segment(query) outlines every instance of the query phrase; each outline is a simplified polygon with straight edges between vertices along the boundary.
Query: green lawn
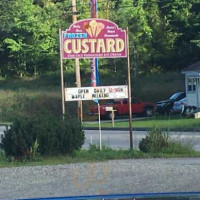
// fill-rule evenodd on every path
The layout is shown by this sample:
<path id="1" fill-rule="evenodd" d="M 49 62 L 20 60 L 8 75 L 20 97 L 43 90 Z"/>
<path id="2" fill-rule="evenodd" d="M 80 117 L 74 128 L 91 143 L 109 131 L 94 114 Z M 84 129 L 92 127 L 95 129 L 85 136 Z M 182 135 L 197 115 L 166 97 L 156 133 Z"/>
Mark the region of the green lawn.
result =
<path id="1" fill-rule="evenodd" d="M 101 151 L 97 150 L 92 151 L 90 150 L 81 150 L 74 153 L 75 154 L 70 156 L 68 155 L 59 155 L 57 156 L 41 157 L 35 159 L 37 160 L 33 161 L 15 161 L 11 162 L 7 160 L 4 156 L 1 156 L 1 151 L 0 154 L 0 168 L 7 167 L 31 166 L 55 165 L 64 164 L 76 163 L 91 162 L 101 162 L 109 160 L 129 159 L 152 158 L 174 158 L 195 157 L 200 157 L 200 152 L 193 150 L 190 151 L 186 150 L 186 152 L 174 153 L 144 153 L 138 150 L 117 150 L 106 148 Z"/>
<path id="2" fill-rule="evenodd" d="M 133 128 L 136 127 L 149 128 L 153 127 L 171 129 L 178 129 L 182 130 L 187 129 L 200 129 L 200 119 L 188 119 L 182 118 L 179 116 L 163 117 L 165 116 L 157 116 L 159 117 L 154 117 L 150 119 L 133 120 L 132 122 L 132 126 Z M 114 124 L 116 128 L 122 127 L 123 128 L 128 128 L 129 126 L 129 122 L 127 121 L 116 121 Z M 94 123 L 96 122 L 90 123 L 89 122 L 82 125 L 85 127 L 98 127 L 98 122 Z M 103 122 L 102 120 L 101 126 L 104 127 L 112 127 L 112 122 Z"/>

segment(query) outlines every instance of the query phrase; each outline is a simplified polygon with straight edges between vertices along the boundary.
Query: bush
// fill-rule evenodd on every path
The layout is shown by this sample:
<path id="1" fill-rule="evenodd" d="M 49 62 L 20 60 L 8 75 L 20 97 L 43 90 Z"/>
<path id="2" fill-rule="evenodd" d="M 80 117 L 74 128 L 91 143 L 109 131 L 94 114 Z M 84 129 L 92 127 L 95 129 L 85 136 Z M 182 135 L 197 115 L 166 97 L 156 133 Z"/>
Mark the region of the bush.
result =
<path id="1" fill-rule="evenodd" d="M 162 133 L 161 130 L 157 129 L 154 127 L 148 134 L 146 137 L 139 142 L 139 148 L 142 152 L 149 153 L 161 153 L 168 154 L 187 155 L 195 154 L 196 151 L 195 151 L 190 143 L 186 143 L 184 144 L 178 141 L 169 140 L 171 139 L 168 137 L 168 133 Z"/>
<path id="2" fill-rule="evenodd" d="M 64 121 L 61 116 L 59 117 L 46 112 L 38 114 L 33 117 L 20 117 L 14 121 L 9 130 L 7 130 L 2 138 L 2 142 L 0 147 L 5 151 L 7 157 L 10 156 L 16 159 L 28 158 L 29 159 L 33 157 L 38 152 L 42 155 L 48 155 L 69 154 L 76 150 L 80 149 L 84 141 L 84 134 L 82 130 L 81 123 L 77 120 L 71 118 L 67 116 L 64 117 Z"/>
<path id="3" fill-rule="evenodd" d="M 68 154 L 72 154 L 74 150 L 77 150 L 81 148 L 84 142 L 85 137 L 82 128 L 80 121 L 76 119 L 66 115 L 63 121 L 63 117 L 58 117 L 51 115 L 41 115 L 36 119 L 35 124 L 35 126 L 37 130 L 38 139 L 40 147 L 39 148 L 41 154 L 44 155 Z"/>
<path id="4" fill-rule="evenodd" d="M 188 155 L 192 155 L 190 154 L 194 155 L 196 151 L 195 151 L 190 143 L 183 144 L 183 143 L 175 141 L 170 141 L 168 146 L 167 148 L 163 148 L 162 151 L 162 153 L 172 154 L 176 154 L 183 155 L 183 154 Z"/>
<path id="5" fill-rule="evenodd" d="M 25 119 L 21 118 L 22 119 L 16 119 L 10 129 L 8 129 L 2 137 L 2 141 L 0 145 L 1 149 L 3 149 L 8 157 L 13 157 L 16 159 L 21 159 L 22 157 L 25 158 L 25 157 L 29 159 L 31 157 L 32 157 L 31 153 L 31 149 L 33 149 L 34 144 L 36 140 L 36 135 L 33 131 L 33 128 L 31 123 Z"/>
<path id="6" fill-rule="evenodd" d="M 139 149 L 143 152 L 147 153 L 148 152 L 154 153 L 161 152 L 162 149 L 168 147 L 169 140 L 168 133 L 162 133 L 161 130 L 158 129 L 154 127 L 148 134 L 148 135 L 139 142 Z"/>

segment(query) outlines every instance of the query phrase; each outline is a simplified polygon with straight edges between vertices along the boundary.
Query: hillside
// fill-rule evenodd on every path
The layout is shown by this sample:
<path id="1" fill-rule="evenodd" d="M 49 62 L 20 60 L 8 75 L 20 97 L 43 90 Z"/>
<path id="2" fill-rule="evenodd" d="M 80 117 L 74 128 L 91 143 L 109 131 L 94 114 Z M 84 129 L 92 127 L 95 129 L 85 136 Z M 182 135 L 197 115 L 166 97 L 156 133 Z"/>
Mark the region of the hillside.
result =
<path id="1" fill-rule="evenodd" d="M 38 112 L 45 108 L 52 112 L 56 114 L 61 114 L 61 97 L 60 80 L 60 76 L 59 71 L 58 73 L 50 74 L 43 76 L 35 78 L 8 79 L 0 81 L 0 121 L 9 121 L 13 119 L 16 115 L 21 114 L 33 114 Z M 179 91 L 184 91 L 184 76 L 179 72 L 168 73 L 162 74 L 154 74 L 143 76 L 139 76 L 135 80 L 132 76 L 132 95 L 143 101 L 151 101 L 155 102 L 169 97 L 173 93 Z M 101 85 L 117 85 L 124 84 L 123 81 L 117 80 L 114 73 L 111 77 L 110 74 L 102 74 L 101 79 Z M 66 87 L 75 87 L 75 74 L 71 72 L 72 73 L 65 73 L 65 77 Z M 77 102 L 66 102 L 66 108 L 67 112 L 71 115 L 76 115 L 76 110 Z M 89 105 L 94 103 L 91 101 L 84 101 L 83 104 L 84 118 L 88 119 L 89 115 L 89 111 L 88 109 Z M 83 76 L 82 81 L 82 86 L 90 86 L 90 74 L 88 74 Z"/>

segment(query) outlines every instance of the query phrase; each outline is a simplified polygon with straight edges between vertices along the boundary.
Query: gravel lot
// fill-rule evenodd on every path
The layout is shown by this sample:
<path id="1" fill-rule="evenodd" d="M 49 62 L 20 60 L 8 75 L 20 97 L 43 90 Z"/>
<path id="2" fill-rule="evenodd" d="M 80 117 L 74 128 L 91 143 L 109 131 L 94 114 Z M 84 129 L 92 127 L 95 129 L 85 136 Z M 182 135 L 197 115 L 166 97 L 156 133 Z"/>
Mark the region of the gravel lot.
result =
<path id="1" fill-rule="evenodd" d="M 183 159 L 146 159 L 124 160 L 120 160 L 97 163 L 89 163 L 47 166 L 25 167 L 3 168 L 0 169 L 0 199 L 32 198 L 43 197 L 68 196 L 75 195 L 108 194 L 131 193 L 163 192 L 179 192 L 200 191 L 200 158 L 185 158 Z"/>

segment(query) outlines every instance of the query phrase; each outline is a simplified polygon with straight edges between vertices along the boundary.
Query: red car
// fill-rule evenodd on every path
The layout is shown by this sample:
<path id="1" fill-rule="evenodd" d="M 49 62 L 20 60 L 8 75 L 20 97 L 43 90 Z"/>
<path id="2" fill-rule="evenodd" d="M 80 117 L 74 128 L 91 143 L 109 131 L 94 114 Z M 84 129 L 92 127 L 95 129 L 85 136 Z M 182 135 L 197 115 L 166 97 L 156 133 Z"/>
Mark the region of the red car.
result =
<path id="1" fill-rule="evenodd" d="M 115 116 L 129 115 L 129 110 L 128 99 L 116 99 L 114 100 L 110 100 L 108 103 L 100 105 L 100 115 L 102 119 L 106 119 L 111 118 L 111 113 L 112 112 L 108 111 L 110 107 L 113 107 L 113 110 L 115 110 Z M 135 98 L 132 98 L 132 113 L 135 114 L 143 115 L 144 116 L 149 117 L 153 115 L 155 110 L 155 104 L 151 102 L 143 102 L 139 101 Z M 90 114 L 96 114 L 98 113 L 98 109 L 97 105 L 95 105 L 90 107 Z"/>

